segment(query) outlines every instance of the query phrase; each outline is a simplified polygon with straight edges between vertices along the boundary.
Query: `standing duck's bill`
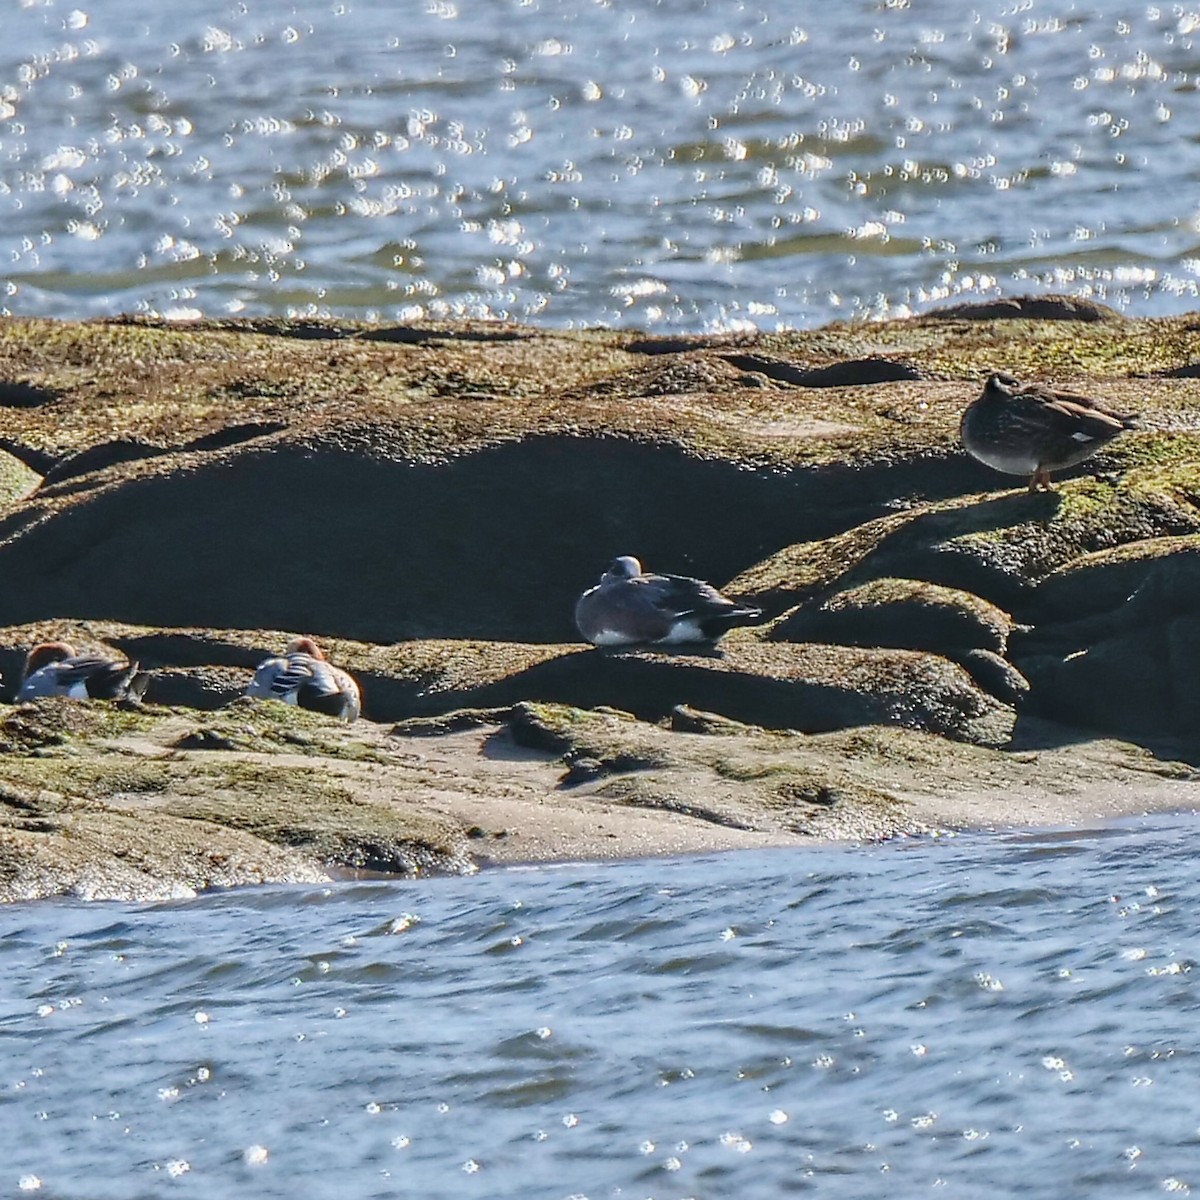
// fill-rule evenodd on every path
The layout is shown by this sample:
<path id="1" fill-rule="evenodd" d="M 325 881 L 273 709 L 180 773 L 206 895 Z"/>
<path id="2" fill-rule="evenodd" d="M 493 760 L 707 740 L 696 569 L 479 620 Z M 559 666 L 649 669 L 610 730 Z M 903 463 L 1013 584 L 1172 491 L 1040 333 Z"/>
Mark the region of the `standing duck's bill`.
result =
<path id="1" fill-rule="evenodd" d="M 74 647 L 64 642 L 36 644 L 27 655 L 22 682 L 16 697 L 18 703 L 49 696 L 65 696 L 80 699 L 120 699 L 129 697 L 140 699 L 149 677 L 138 670 L 138 664 L 97 654 L 77 654 Z"/>
<path id="2" fill-rule="evenodd" d="M 283 655 L 268 658 L 257 667 L 254 677 L 244 695 L 261 699 L 273 699 L 350 721 L 357 719 L 362 709 L 361 693 L 358 683 L 348 672 L 329 663 L 313 638 L 301 637 L 290 641 Z"/>
<path id="3" fill-rule="evenodd" d="M 1124 431 L 1138 427 L 1136 415 L 1115 413 L 1094 399 L 1035 384 L 1021 384 L 1013 375 L 999 372 L 989 376 L 981 395 L 964 410 L 960 430 L 964 446 L 973 457 L 1002 472 L 1029 477 L 1029 491 L 1052 490 L 1049 473 L 1079 464 Z"/>
<path id="4" fill-rule="evenodd" d="M 575 622 L 586 641 L 598 646 L 618 646 L 644 644 L 712 644 L 735 626 L 753 623 L 761 617 L 761 610 L 730 599 L 706 582 L 689 577 L 643 573 L 640 561 L 632 556 L 617 557 L 595 586 L 582 594 L 575 607 Z"/>

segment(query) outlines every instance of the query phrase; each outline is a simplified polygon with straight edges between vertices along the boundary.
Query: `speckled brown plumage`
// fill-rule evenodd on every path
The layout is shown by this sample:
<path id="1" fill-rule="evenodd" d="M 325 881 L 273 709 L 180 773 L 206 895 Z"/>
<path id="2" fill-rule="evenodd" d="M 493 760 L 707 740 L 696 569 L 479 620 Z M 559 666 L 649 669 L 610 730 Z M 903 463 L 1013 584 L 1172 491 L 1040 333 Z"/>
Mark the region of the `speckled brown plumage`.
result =
<path id="1" fill-rule="evenodd" d="M 1029 490 L 1051 490 L 1050 473 L 1082 462 L 1122 432 L 1137 426 L 1137 416 L 1113 412 L 1095 399 L 1036 384 L 1023 384 L 1010 374 L 999 372 L 990 375 L 980 396 L 964 411 L 960 427 L 963 444 L 970 454 L 991 467 L 1007 473 L 1030 476 Z"/>

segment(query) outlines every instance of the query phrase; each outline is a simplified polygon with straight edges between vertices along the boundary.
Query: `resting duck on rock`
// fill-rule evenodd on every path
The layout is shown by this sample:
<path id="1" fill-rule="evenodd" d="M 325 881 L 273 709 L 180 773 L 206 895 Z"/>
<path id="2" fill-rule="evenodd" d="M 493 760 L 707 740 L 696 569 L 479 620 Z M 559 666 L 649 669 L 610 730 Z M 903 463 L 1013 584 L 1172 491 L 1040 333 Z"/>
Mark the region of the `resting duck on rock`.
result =
<path id="1" fill-rule="evenodd" d="M 706 582 L 689 577 L 643 573 L 640 561 L 631 555 L 616 558 L 596 586 L 583 593 L 575 607 L 576 626 L 586 640 L 598 646 L 713 643 L 735 626 L 752 623 L 762 616 L 760 609 L 730 600 Z"/>
<path id="2" fill-rule="evenodd" d="M 1120 434 L 1139 425 L 1136 415 L 1116 413 L 1094 399 L 1034 383 L 1022 385 L 1013 375 L 999 371 L 989 377 L 981 395 L 964 410 L 960 430 L 964 446 L 973 457 L 1004 473 L 1029 476 L 1029 491 L 1051 490 L 1050 473 L 1082 462 Z"/>
<path id="3" fill-rule="evenodd" d="M 301 637 L 290 641 L 283 655 L 268 658 L 257 667 L 254 677 L 244 695 L 261 699 L 274 699 L 353 722 L 361 713 L 361 693 L 358 683 L 349 673 L 329 663 L 314 639 Z"/>
<path id="4" fill-rule="evenodd" d="M 74 648 L 63 641 L 36 644 L 27 655 L 22 682 L 16 697 L 17 703 L 50 696 L 65 696 L 78 699 L 141 699 L 149 677 L 138 670 L 138 664 L 97 654 L 77 654 Z"/>

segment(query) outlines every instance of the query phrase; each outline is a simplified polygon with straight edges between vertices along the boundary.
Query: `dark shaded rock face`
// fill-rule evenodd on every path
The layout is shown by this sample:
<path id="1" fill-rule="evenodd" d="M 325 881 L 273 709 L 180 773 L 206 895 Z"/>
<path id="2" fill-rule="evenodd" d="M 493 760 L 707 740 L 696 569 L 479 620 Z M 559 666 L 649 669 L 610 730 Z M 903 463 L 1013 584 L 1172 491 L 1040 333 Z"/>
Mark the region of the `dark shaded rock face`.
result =
<path id="1" fill-rule="evenodd" d="M 882 358 L 871 358 L 849 361 L 818 368 L 800 368 L 789 362 L 764 357 L 760 355 L 731 353 L 724 356 L 727 361 L 744 370 L 763 374 L 769 378 L 804 387 L 814 388 L 860 386 L 905 380 L 918 380 L 922 376 L 917 369 L 904 363 Z"/>
<path id="2" fill-rule="evenodd" d="M 1127 546 L 1123 554 L 1098 555 L 1045 581 L 1044 611 L 1058 614 L 1059 619 L 1044 620 L 1014 640 L 1013 657 L 1029 678 L 1039 710 L 1050 717 L 1147 741 L 1174 739 L 1193 745 L 1200 734 L 1200 630 L 1200 541 L 1192 538 Z"/>
<path id="3" fill-rule="evenodd" d="M 796 537 L 823 536 L 849 519 L 876 516 L 895 487 L 917 486 L 923 471 L 915 464 L 871 471 L 829 467 L 816 472 L 756 472 L 668 447 L 611 439 L 529 438 L 438 463 L 391 461 L 350 448 L 288 444 L 211 456 L 183 469 L 144 473 L 114 486 L 94 485 L 48 522 L 31 523 L 0 543 L 0 572 L 23 583 L 0 594 L 0 624 L 16 624 L 54 615 L 127 620 L 144 624 L 296 629 L 382 642 L 421 637 L 463 637 L 539 641 L 571 640 L 573 603 L 619 553 L 636 553 L 648 567 L 720 580 L 730 577 Z"/>
<path id="4" fill-rule="evenodd" d="M 829 645 L 769 646 L 745 639 L 732 641 L 721 655 L 660 654 L 649 651 L 607 652 L 562 648 L 563 653 L 489 683 L 414 697 L 409 703 L 429 711 L 508 705 L 530 698 L 589 707 L 619 708 L 651 721 L 667 719 L 680 704 L 719 713 L 767 728 L 820 732 L 867 724 L 897 724 L 983 744 L 1003 745 L 1012 734 L 1012 712 L 975 686 L 966 672 L 940 657 L 910 651 L 862 650 Z"/>
<path id="5" fill-rule="evenodd" d="M 59 398 L 59 392 L 20 381 L 9 381 L 0 379 L 0 406 L 20 408 L 36 407 L 51 404 Z"/>
<path id="6" fill-rule="evenodd" d="M 97 492 L 47 524 L 32 527 L 0 548 L 0 571 L 23 586 L 0 597 L 0 624 L 19 623 L 50 614 L 115 618 L 147 624 L 296 629 L 384 642 L 413 637 L 454 636 L 557 641 L 572 637 L 573 602 L 618 553 L 637 552 L 647 561 L 719 576 L 754 561 L 790 525 L 787 486 L 719 463 L 685 462 L 679 453 L 629 444 L 558 440 L 493 448 L 441 465 L 387 462 L 329 447 L 237 455 L 185 473 L 151 476 Z M 755 538 L 739 539 L 732 526 L 748 516 L 771 521 Z M 679 525 L 680 506 L 688 508 L 688 525 Z"/>

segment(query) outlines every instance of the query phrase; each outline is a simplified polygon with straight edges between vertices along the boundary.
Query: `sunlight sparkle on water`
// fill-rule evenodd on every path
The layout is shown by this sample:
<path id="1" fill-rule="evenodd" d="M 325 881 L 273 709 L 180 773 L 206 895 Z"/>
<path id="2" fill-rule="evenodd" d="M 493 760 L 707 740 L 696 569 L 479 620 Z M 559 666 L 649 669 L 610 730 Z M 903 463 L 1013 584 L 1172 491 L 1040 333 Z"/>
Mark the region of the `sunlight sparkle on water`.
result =
<path id="1" fill-rule="evenodd" d="M 936 0 L 913 24 L 900 3 L 835 8 L 809 30 L 782 4 L 733 20 L 710 4 L 692 13 L 685 39 L 668 4 L 639 11 L 635 41 L 619 6 L 515 3 L 464 18 L 455 4 L 418 5 L 398 32 L 385 7 L 337 4 L 294 13 L 247 5 L 220 14 L 133 4 L 127 28 L 111 7 L 61 12 L 52 5 L 22 4 L 0 65 L 0 120 L 19 124 L 0 201 L 3 288 L 14 311 L 175 313 L 266 312 L 535 318 L 559 325 L 618 323 L 720 328 L 808 324 L 845 313 L 870 318 L 920 310 L 943 299 L 1061 286 L 1118 306 L 1174 311 L 1197 296 L 1192 248 L 1171 203 L 1200 149 L 1176 135 L 1181 89 L 1190 86 L 1189 34 L 1147 9 L 1107 21 L 1100 10 L 1073 19 L 988 17 Z M 635 272 L 666 286 L 657 302 L 631 305 L 612 289 Z M 166 237 L 190 244 L 189 257 L 154 249 Z M 254 85 L 268 52 L 276 89 Z M 1038 212 L 1037 246 L 1031 247 L 1026 212 Z M 487 230 L 511 230 L 498 245 L 477 236 Z M 547 288 L 554 263 L 571 267 Z M 390 247 L 411 246 L 399 263 Z"/>

